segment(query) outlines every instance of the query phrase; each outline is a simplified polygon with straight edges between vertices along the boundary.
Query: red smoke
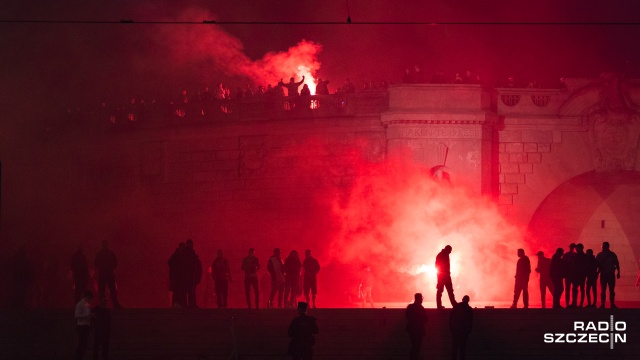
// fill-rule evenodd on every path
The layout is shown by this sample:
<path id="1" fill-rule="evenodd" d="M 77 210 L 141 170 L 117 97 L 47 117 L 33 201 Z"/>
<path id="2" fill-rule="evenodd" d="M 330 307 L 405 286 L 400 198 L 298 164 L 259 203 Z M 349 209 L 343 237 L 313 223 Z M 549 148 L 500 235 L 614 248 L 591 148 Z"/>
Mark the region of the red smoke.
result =
<path id="1" fill-rule="evenodd" d="M 245 54 L 243 45 L 240 40 L 224 31 L 219 25 L 189 25 L 191 26 L 162 28 L 162 33 L 158 41 L 169 48 L 172 58 L 177 61 L 179 66 L 192 66 L 196 64 L 208 68 L 208 72 L 215 73 L 212 68 L 231 77 L 237 76 L 246 78 L 258 85 L 276 84 L 281 78 L 286 84 L 292 76 L 298 82 L 303 75 L 306 76 L 305 83 L 309 85 L 310 91 L 315 92 L 314 75 L 320 68 L 320 63 L 317 58 L 323 47 L 311 41 L 302 40 L 296 46 L 290 47 L 287 51 L 269 52 L 260 59 L 254 61 Z M 178 17 L 180 21 L 202 21 L 202 19 L 215 19 L 214 15 L 205 9 L 191 8 L 182 12 Z"/>
<path id="2" fill-rule="evenodd" d="M 359 176 L 352 191 L 346 200 L 336 202 L 334 209 L 341 225 L 339 234 L 330 247 L 335 261 L 346 264 L 369 264 L 377 275 L 377 283 L 374 293 L 388 301 L 410 301 L 414 292 L 424 292 L 426 301 L 434 301 L 435 287 L 435 271 L 433 267 L 437 253 L 447 244 L 453 247 L 451 257 L 453 281 L 458 301 L 464 294 L 468 294 L 475 300 L 510 300 L 513 293 L 515 267 L 517 259 L 516 249 L 526 247 L 520 230 L 503 219 L 494 203 L 454 185 L 433 180 L 428 170 L 402 160 L 387 160 L 368 169 L 366 175 Z"/>

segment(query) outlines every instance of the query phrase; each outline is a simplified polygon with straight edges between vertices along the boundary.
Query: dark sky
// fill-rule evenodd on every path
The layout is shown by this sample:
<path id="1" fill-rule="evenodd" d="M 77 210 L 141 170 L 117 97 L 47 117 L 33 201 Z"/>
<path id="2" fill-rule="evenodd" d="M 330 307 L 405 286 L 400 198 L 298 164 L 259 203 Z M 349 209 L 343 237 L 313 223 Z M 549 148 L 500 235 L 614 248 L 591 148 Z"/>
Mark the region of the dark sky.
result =
<path id="1" fill-rule="evenodd" d="M 381 24 L 377 25 L 188 25 L 11 23 L 12 20 L 52 20 L 117 21 L 121 19 L 140 21 L 205 20 L 287 22 L 347 22 L 347 1 L 279 0 L 188 1 L 189 6 L 173 1 L 68 1 L 64 2 L 8 0 L 0 8 L 0 47 L 0 104 L 6 111 L 0 127 L 0 140 L 5 144 L 17 138 L 15 134 L 38 126 L 53 111 L 80 104 L 93 104 L 102 98 L 115 103 L 125 101 L 132 96 L 167 99 L 177 94 L 182 86 L 194 90 L 219 81 L 233 84 L 248 81 L 224 73 L 214 60 L 221 47 L 204 49 L 196 44 L 199 38 L 217 37 L 222 29 L 250 59 L 260 59 L 268 52 L 285 51 L 304 39 L 321 44 L 323 49 L 319 56 L 321 67 L 317 75 L 339 86 L 347 76 L 357 82 L 386 80 L 398 83 L 405 68 L 417 65 L 428 75 L 440 69 L 450 76 L 468 69 L 479 74 L 490 86 L 512 74 L 526 82 L 534 78 L 544 85 L 555 85 L 559 77 L 597 77 L 602 71 L 617 70 L 637 78 L 640 66 L 640 25 L 618 25 L 640 20 L 640 1 L 539 0 L 530 2 L 461 0 L 431 1 L 350 0 L 349 9 L 353 22 L 399 22 L 580 23 L 585 25 L 452 24 L 428 25 Z"/>

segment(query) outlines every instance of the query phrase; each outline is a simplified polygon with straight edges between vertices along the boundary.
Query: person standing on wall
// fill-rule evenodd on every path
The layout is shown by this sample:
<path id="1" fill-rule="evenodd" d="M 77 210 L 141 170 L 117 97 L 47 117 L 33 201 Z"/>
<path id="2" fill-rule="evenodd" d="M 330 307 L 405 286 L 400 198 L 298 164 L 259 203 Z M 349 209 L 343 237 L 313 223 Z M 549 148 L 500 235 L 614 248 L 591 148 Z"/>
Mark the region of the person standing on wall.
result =
<path id="1" fill-rule="evenodd" d="M 529 278 L 531 271 L 530 260 L 525 254 L 524 249 L 518 249 L 517 253 L 519 258 L 517 265 L 515 279 L 514 296 L 513 303 L 511 307 L 513 309 L 517 308 L 517 304 L 521 292 L 523 294 L 523 298 L 524 308 L 528 308 L 529 302 L 528 286 Z"/>
<path id="2" fill-rule="evenodd" d="M 251 300 L 250 293 L 251 287 L 253 287 L 255 296 L 255 308 L 258 309 L 259 307 L 259 298 L 260 298 L 258 277 L 257 272 L 260 268 L 259 260 L 255 255 L 255 249 L 250 247 L 248 254 L 242 261 L 241 270 L 245 272 L 244 283 L 246 300 L 248 308 L 251 309 Z"/>
<path id="3" fill-rule="evenodd" d="M 541 297 L 541 307 L 546 309 L 546 291 L 548 288 L 552 296 L 554 291 L 553 284 L 550 274 L 551 259 L 545 257 L 543 251 L 538 251 L 536 254 L 538 258 L 538 262 L 535 270 L 539 275 L 539 285 Z"/>
<path id="4" fill-rule="evenodd" d="M 98 286 L 100 298 L 106 299 L 106 288 L 108 285 L 112 303 L 114 308 L 119 308 L 123 307 L 119 304 L 117 296 L 117 289 L 114 271 L 118 264 L 116 256 L 108 247 L 108 240 L 102 240 L 102 249 L 96 254 L 95 261 L 95 266 L 98 271 Z"/>
<path id="5" fill-rule="evenodd" d="M 223 252 L 220 248 L 217 252 L 217 257 L 213 260 L 212 267 L 212 276 L 215 285 L 216 299 L 218 308 L 228 308 L 228 285 L 232 282 L 230 268 L 228 261 L 223 255 Z"/>
<path id="6" fill-rule="evenodd" d="M 602 251 L 595 257 L 598 264 L 598 271 L 600 275 L 601 291 L 601 303 L 600 308 L 605 308 L 607 287 L 609 287 L 609 299 L 611 308 L 618 308 L 615 304 L 615 288 L 616 278 L 620 280 L 620 267 L 617 255 L 611 251 L 609 242 L 602 242 Z M 617 269 L 617 275 L 615 274 Z"/>
<path id="7" fill-rule="evenodd" d="M 453 306 L 458 302 L 456 302 L 452 284 L 450 269 L 450 260 L 449 256 L 452 251 L 452 247 L 450 245 L 446 245 L 436 257 L 435 265 L 437 272 L 437 286 L 436 301 L 438 309 L 444 309 L 442 302 L 442 295 L 444 288 L 446 288 L 448 296 L 452 306 Z"/>
<path id="8" fill-rule="evenodd" d="M 564 261 L 562 259 L 564 251 L 562 248 L 558 248 L 552 257 L 551 260 L 549 272 L 551 279 L 553 283 L 553 308 L 563 308 L 560 304 L 561 295 L 564 290 L 563 278 L 565 273 Z"/>
<path id="9" fill-rule="evenodd" d="M 284 264 L 281 258 L 281 252 L 279 248 L 275 248 L 273 251 L 273 255 L 269 258 L 268 262 L 267 269 L 271 277 L 271 290 L 268 303 L 268 307 L 270 308 L 274 307 L 273 301 L 277 292 L 278 295 L 278 308 L 282 308 L 283 302 L 283 295 L 285 282 L 284 275 Z"/>
<path id="10" fill-rule="evenodd" d="M 307 249 L 305 252 L 305 258 L 303 262 L 303 268 L 304 272 L 303 279 L 303 287 L 306 303 L 310 304 L 309 299 L 310 301 L 309 294 L 310 292 L 312 297 L 312 308 L 316 309 L 317 283 L 317 275 L 320 270 L 320 265 L 318 261 L 312 256 L 311 250 Z"/>

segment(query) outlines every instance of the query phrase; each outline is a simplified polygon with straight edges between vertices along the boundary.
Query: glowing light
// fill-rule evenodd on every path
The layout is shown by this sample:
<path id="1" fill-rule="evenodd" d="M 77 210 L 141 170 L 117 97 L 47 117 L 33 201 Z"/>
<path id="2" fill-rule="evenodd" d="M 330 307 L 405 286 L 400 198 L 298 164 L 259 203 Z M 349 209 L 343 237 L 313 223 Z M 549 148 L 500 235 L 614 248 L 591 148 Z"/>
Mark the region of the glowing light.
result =
<path id="1" fill-rule="evenodd" d="M 348 199 L 336 205 L 336 213 L 341 219 L 341 236 L 332 243 L 332 252 L 340 255 L 339 261 L 367 261 L 371 263 L 379 263 L 414 278 L 415 282 L 405 282 L 404 286 L 388 282 L 378 288 L 380 292 L 387 291 L 387 296 L 402 299 L 416 292 L 431 293 L 437 280 L 435 261 L 437 254 L 448 244 L 454 249 L 450 255 L 450 269 L 455 288 L 476 299 L 491 300 L 506 300 L 512 296 L 513 283 L 507 280 L 515 270 L 517 248 L 526 248 L 521 231 L 504 220 L 494 203 L 452 184 L 434 181 L 428 169 L 407 161 L 408 156 L 403 159 L 390 159 L 379 164 L 370 164 L 360 171 L 368 175 L 359 177 Z"/>

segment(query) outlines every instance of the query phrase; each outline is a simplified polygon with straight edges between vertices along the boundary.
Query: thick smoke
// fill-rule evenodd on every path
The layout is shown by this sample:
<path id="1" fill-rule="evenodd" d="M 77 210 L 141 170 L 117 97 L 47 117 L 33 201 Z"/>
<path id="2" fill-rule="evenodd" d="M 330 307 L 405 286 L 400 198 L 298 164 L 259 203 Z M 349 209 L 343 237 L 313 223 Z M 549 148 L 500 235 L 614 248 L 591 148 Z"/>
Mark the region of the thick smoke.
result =
<path id="1" fill-rule="evenodd" d="M 285 83 L 293 76 L 297 82 L 305 75 L 305 82 L 311 90 L 316 90 L 313 77 L 320 67 L 318 56 L 322 49 L 321 45 L 310 41 L 302 40 L 295 46 L 290 47 L 287 51 L 269 52 L 260 59 L 253 60 L 245 54 L 244 47 L 240 40 L 226 32 L 219 25 L 210 25 L 163 28 L 161 36 L 156 38 L 163 44 L 168 47 L 172 57 L 182 67 L 192 66 L 196 62 L 208 67 L 213 68 L 229 77 L 240 77 L 245 78 L 257 85 L 277 84 L 282 78 Z M 182 21 L 202 21 L 202 19 L 214 19 L 214 15 L 206 10 L 195 8 L 191 8 L 182 12 L 178 18 Z"/>
<path id="2" fill-rule="evenodd" d="M 436 255 L 447 243 L 454 248 L 451 257 L 453 281 L 459 299 L 466 293 L 478 300 L 508 300 L 512 293 L 516 259 L 516 249 L 525 247 L 523 237 L 519 229 L 505 221 L 494 204 L 488 199 L 473 195 L 461 188 L 433 180 L 428 171 L 400 159 L 373 165 L 369 175 L 359 178 L 347 200 L 337 203 L 334 209 L 341 222 L 340 234 L 332 245 L 331 253 L 336 261 L 349 264 L 370 264 L 379 277 L 378 296 L 386 299 L 410 300 L 413 293 L 420 291 L 429 294 L 435 292 L 436 275 L 434 265 Z M 406 280 L 397 285 L 399 272 Z"/>

